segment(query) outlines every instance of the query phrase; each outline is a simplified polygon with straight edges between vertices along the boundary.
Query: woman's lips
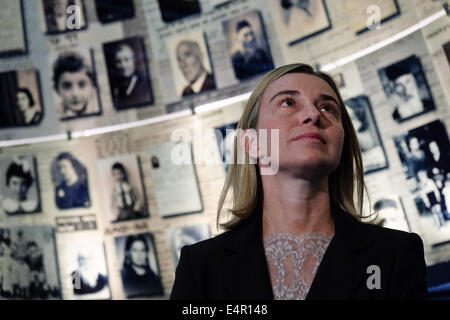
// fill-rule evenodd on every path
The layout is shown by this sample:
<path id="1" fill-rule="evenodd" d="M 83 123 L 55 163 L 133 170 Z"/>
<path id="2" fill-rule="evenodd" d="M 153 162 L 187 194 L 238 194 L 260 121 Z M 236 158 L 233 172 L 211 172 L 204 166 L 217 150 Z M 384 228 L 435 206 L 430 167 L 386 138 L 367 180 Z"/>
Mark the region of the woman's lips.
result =
<path id="1" fill-rule="evenodd" d="M 324 144 L 326 144 L 326 140 L 320 134 L 311 132 L 307 132 L 299 135 L 292 140 L 306 140 L 320 142 Z"/>

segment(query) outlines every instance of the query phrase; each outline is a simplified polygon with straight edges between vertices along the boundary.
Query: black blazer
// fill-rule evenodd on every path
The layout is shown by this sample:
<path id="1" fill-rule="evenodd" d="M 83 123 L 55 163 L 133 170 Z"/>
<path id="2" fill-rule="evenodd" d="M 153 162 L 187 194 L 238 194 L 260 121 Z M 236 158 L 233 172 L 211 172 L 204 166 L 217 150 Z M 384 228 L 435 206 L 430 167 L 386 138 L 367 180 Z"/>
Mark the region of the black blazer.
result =
<path id="1" fill-rule="evenodd" d="M 318 269 L 306 299 L 310 300 L 351 299 L 428 299 L 428 294 L 425 279 L 425 265 L 422 239 L 417 234 L 398 231 L 360 222 L 341 209 L 332 209 L 332 215 L 335 225 L 335 235 L 330 243 Z M 256 210 L 250 217 L 232 230 L 210 239 L 188 246 L 183 247 L 178 265 L 174 284 L 170 298 L 176 300 L 204 299 L 209 300 L 269 300 L 273 299 L 271 283 L 262 240 L 262 215 L 260 210 Z M 366 283 L 372 272 L 368 274 L 367 269 L 371 265 L 379 265 L 381 278 L 381 288 L 369 290 Z"/>

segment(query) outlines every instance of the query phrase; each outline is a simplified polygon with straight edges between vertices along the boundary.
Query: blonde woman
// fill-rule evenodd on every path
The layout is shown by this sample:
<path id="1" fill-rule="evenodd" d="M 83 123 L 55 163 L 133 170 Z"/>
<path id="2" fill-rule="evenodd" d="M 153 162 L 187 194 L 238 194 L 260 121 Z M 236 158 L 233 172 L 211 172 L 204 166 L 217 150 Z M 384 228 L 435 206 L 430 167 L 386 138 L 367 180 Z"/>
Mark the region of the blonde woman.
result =
<path id="1" fill-rule="evenodd" d="M 258 161 L 230 165 L 218 208 L 218 224 L 222 221 L 225 204 L 230 204 L 228 221 L 219 224 L 228 231 L 210 240 L 183 247 L 171 295 L 173 299 L 427 299 L 423 245 L 419 236 L 378 226 L 374 223 L 363 223 L 362 202 L 365 189 L 361 153 L 356 134 L 339 92 L 331 77 L 304 64 L 290 64 L 271 71 L 257 85 L 248 101 L 238 126 L 245 133 L 252 130 L 279 130 L 278 169 L 275 174 L 261 174 L 269 164 L 270 154 L 262 153 L 261 144 L 255 137 L 248 139 L 241 133 L 235 141 L 234 156 L 235 163 L 242 149 L 247 160 L 254 158 Z"/>

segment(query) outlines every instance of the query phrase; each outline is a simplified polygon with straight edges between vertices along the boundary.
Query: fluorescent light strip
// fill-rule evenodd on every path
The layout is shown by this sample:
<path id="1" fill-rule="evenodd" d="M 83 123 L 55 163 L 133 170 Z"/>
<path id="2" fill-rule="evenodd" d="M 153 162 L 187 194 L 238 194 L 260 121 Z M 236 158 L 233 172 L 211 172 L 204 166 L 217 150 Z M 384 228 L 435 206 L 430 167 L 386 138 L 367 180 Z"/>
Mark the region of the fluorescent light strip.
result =
<path id="1" fill-rule="evenodd" d="M 427 17 L 416 24 L 404 30 L 389 38 L 379 42 L 374 45 L 364 49 L 354 54 L 348 56 L 326 65 L 321 68 L 321 72 L 322 71 L 326 72 L 360 58 L 371 53 L 392 43 L 420 29 L 442 17 L 446 15 L 444 8 L 434 14 Z"/>
<path id="2" fill-rule="evenodd" d="M 202 105 L 199 106 L 194 109 L 196 113 L 200 113 L 210 111 L 216 109 L 217 109 L 236 103 L 247 100 L 250 96 L 252 92 L 248 92 L 248 93 L 243 94 L 229 98 L 209 103 Z"/>

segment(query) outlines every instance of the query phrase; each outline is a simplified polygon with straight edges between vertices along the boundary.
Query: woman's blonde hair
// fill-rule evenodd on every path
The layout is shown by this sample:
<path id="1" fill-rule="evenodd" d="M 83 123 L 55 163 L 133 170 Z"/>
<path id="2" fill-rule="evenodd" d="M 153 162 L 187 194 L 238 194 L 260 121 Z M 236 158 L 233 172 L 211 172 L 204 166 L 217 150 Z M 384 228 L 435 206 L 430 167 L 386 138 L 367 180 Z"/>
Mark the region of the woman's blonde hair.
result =
<path id="1" fill-rule="evenodd" d="M 256 129 L 258 119 L 260 100 L 267 87 L 276 80 L 284 75 L 291 73 L 303 73 L 317 76 L 327 82 L 336 94 L 341 107 L 342 121 L 345 135 L 341 157 L 339 165 L 329 176 L 330 206 L 339 206 L 360 221 L 364 218 L 363 213 L 363 199 L 366 188 L 364 181 L 364 176 L 362 156 L 356 133 L 339 91 L 332 77 L 323 72 L 317 71 L 307 64 L 297 63 L 283 66 L 273 70 L 267 74 L 259 81 L 248 100 L 238 125 L 237 129 Z M 263 196 L 263 191 L 259 165 L 250 163 L 248 154 L 245 155 L 245 164 L 238 164 L 238 137 L 234 136 L 233 162 L 229 166 L 227 176 L 220 196 L 217 215 L 217 225 L 227 230 L 231 229 L 245 219 L 258 208 L 262 208 Z M 228 211 L 232 217 L 226 222 L 220 223 L 221 214 L 225 203 L 228 198 L 231 202 L 231 207 Z M 354 196 L 356 191 L 356 200 Z"/>

